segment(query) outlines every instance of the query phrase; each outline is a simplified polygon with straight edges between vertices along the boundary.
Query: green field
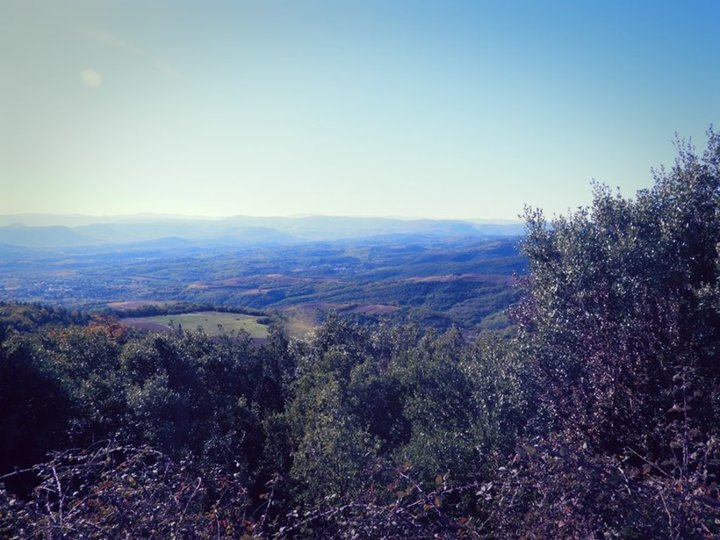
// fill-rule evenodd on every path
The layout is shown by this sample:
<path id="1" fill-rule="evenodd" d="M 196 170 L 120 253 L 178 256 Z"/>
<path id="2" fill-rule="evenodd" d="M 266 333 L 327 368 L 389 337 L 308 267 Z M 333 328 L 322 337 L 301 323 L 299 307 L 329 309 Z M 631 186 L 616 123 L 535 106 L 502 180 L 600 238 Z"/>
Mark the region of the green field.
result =
<path id="1" fill-rule="evenodd" d="M 182 326 L 185 330 L 197 330 L 202 328 L 207 335 L 215 336 L 232 331 L 242 330 L 247 332 L 254 338 L 266 338 L 268 334 L 268 327 L 258 322 L 258 317 L 244 314 L 209 311 L 180 314 L 155 316 L 147 317 L 127 318 L 120 320 L 124 325 L 153 330 L 168 330 L 174 327 Z"/>

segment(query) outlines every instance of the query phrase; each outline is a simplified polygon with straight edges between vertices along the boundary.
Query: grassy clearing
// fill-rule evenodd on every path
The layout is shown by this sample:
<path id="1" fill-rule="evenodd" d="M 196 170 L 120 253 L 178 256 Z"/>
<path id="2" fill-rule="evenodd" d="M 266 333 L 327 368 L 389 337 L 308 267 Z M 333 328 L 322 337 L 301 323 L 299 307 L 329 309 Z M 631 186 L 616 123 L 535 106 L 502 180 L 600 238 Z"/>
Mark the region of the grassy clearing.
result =
<path id="1" fill-rule="evenodd" d="M 209 311 L 180 314 L 121 319 L 123 324 L 130 326 L 147 328 L 149 324 L 160 325 L 168 329 L 181 325 L 183 329 L 196 330 L 202 328 L 207 335 L 215 336 L 232 331 L 244 330 L 254 338 L 266 338 L 268 334 L 268 326 L 258 323 L 258 317 L 244 314 Z"/>

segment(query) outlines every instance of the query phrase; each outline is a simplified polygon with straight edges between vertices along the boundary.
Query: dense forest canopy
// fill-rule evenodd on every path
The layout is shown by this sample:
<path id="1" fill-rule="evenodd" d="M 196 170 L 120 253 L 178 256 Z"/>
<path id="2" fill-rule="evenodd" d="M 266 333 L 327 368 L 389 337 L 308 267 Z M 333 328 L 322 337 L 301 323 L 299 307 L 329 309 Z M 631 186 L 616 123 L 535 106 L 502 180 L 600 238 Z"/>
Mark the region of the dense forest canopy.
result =
<path id="1" fill-rule="evenodd" d="M 717 478 L 720 450 L 720 137 L 712 129 L 703 154 L 680 142 L 675 165 L 654 171 L 655 185 L 629 199 L 598 184 L 591 207 L 548 221 L 538 209 L 526 211 L 527 234 L 523 246 L 531 267 L 512 315 L 517 330 L 510 336 L 487 333 L 468 343 L 454 328 L 442 333 L 412 325 L 361 325 L 332 316 L 307 340 L 290 340 L 277 331 L 259 348 L 241 333 L 213 339 L 201 332 L 146 333 L 126 328 L 110 318 L 95 319 L 53 308 L 8 303 L 0 305 L 0 480 L 0 534 L 12 538 L 155 538 L 426 537 L 707 538 L 720 536 L 720 496 Z"/>

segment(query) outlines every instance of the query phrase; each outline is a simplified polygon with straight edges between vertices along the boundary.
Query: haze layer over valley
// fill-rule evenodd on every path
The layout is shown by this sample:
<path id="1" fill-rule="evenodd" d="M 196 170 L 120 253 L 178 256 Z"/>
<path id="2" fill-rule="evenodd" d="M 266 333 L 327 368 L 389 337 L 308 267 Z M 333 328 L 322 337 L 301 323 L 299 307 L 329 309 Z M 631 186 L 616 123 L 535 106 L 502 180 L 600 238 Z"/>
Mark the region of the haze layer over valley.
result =
<path id="1" fill-rule="evenodd" d="M 2 216 L 0 223 L 13 223 L 0 227 L 0 299 L 49 302 L 70 307 L 125 313 L 130 305 L 136 311 L 144 305 L 167 307 L 181 303 L 274 313 L 285 320 L 287 329 L 297 334 L 311 329 L 329 313 L 340 312 L 361 319 L 413 321 L 444 329 L 456 325 L 471 333 L 487 328 L 504 328 L 508 323 L 502 311 L 517 297 L 511 286 L 514 275 L 524 272 L 525 264 L 516 247 L 521 224 L 453 221 L 326 217 L 288 218 L 233 217 L 222 220 L 132 217 L 98 221 L 89 217 Z"/>

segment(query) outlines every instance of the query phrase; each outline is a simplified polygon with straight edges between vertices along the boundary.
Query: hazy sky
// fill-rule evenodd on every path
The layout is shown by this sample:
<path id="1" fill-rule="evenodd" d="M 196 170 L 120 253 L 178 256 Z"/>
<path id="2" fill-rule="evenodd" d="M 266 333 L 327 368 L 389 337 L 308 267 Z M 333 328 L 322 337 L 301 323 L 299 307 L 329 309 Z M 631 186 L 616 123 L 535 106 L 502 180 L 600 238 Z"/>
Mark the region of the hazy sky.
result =
<path id="1" fill-rule="evenodd" d="M 549 214 L 589 203 L 591 178 L 619 187 L 627 195 L 651 184 L 650 168 L 674 160 L 673 133 L 692 137 L 701 148 L 708 124 L 720 125 L 720 3 L 716 1 L 452 1 L 346 0 L 320 1 L 0 0 L 0 213 L 42 212 L 104 214 L 148 212 L 206 215 L 279 215 L 312 214 L 404 216 L 443 218 L 515 218 L 525 203 L 545 208 Z"/>

